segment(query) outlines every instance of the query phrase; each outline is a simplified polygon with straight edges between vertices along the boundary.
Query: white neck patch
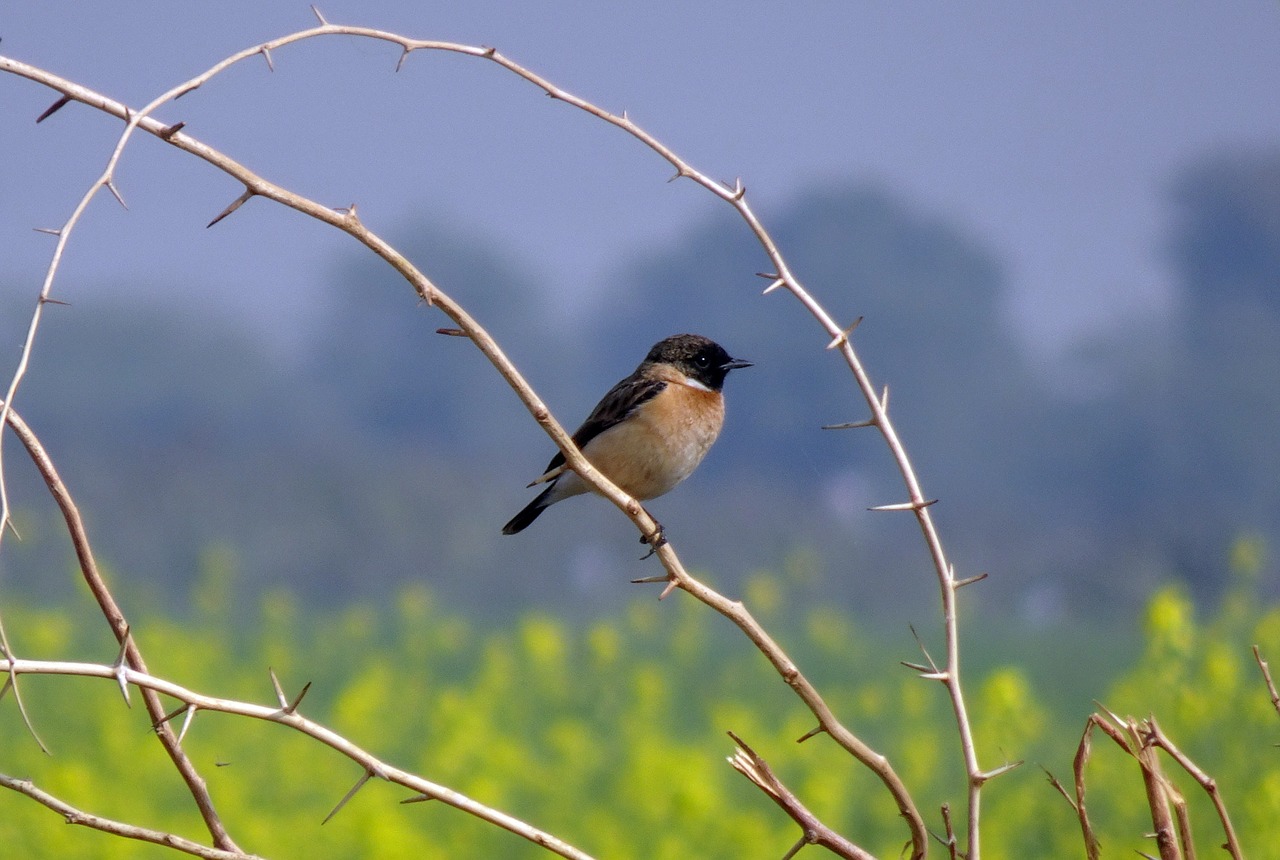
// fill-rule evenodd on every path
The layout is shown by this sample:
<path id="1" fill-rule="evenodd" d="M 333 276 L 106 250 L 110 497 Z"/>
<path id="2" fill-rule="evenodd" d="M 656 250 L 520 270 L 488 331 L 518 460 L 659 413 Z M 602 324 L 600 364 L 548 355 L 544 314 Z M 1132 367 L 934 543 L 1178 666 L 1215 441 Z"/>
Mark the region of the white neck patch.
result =
<path id="1" fill-rule="evenodd" d="M 693 377 L 685 376 L 683 383 L 689 387 L 708 393 L 714 393 L 712 389 L 703 383 Z"/>

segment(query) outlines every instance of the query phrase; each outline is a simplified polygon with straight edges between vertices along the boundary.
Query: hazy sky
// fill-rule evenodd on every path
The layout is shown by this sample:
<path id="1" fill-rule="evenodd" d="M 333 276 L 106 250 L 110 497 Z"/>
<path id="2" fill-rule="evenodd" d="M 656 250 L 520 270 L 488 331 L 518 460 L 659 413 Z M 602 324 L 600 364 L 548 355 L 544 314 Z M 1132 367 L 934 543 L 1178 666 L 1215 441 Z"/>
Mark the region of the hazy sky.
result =
<path id="1" fill-rule="evenodd" d="M 1167 185 L 1176 171 L 1206 153 L 1280 144 L 1280 4 L 1274 0 L 1002 2 L 649 2 L 645 4 L 321 1 L 330 22 L 381 27 L 417 37 L 491 45 L 569 90 L 636 119 L 708 174 L 743 178 L 764 222 L 805 186 L 852 180 L 882 182 L 919 210 L 957 221 L 1006 260 L 1018 316 L 1032 337 L 1052 341 L 1125 313 L 1166 307 L 1169 286 L 1159 247 L 1168 222 Z M 257 58 L 158 113 L 266 176 L 337 207 L 356 202 L 367 225 L 391 233 L 421 213 L 451 219 L 504 242 L 534 289 L 564 289 L 576 308 L 626 260 L 668 241 L 693 222 L 729 211 L 690 183 L 666 183 L 669 169 L 634 140 L 544 96 L 491 63 L 457 56 L 414 54 L 396 76 L 396 49 L 362 40 L 330 38 L 279 50 L 273 73 Z M 211 231 L 203 225 L 240 192 L 230 179 L 151 140 L 139 140 L 118 176 L 128 214 L 103 194 L 73 244 L 57 294 L 74 301 L 88 283 L 140 288 L 206 304 L 209 297 L 285 334 L 323 298 L 314 288 L 352 242 L 257 200 Z M 305 3 L 5 2 L 0 7 L 0 51 L 137 105 L 241 48 L 314 24 Z M 120 126 L 82 107 L 69 107 L 38 127 L 32 121 L 54 98 L 37 84 L 0 74 L 0 276 L 34 297 L 53 242 L 30 228 L 60 225 L 104 163 Z M 827 297 L 846 318 L 857 314 L 856 283 L 847 297 Z M 466 285 L 440 284 L 466 303 Z"/>

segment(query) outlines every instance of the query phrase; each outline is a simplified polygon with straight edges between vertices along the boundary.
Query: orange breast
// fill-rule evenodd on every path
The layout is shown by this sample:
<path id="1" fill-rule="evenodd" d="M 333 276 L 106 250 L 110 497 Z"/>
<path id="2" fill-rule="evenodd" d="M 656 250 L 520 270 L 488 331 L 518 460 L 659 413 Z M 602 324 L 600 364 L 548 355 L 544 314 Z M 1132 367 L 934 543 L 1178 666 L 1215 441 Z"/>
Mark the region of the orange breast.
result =
<path id="1" fill-rule="evenodd" d="M 643 406 L 628 420 L 600 434 L 585 447 L 584 453 L 592 463 L 629 494 L 641 501 L 664 495 L 693 472 L 717 437 L 723 424 L 724 410 L 722 397 L 719 393 L 696 389 L 678 382 L 669 382 L 667 388 Z"/>

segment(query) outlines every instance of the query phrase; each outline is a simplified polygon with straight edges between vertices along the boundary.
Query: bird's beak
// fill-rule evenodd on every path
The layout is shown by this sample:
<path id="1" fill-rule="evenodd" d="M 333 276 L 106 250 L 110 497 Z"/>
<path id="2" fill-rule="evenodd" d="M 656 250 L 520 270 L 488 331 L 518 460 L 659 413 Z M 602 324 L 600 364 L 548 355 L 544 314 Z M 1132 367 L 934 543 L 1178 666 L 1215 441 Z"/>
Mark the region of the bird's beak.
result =
<path id="1" fill-rule="evenodd" d="M 737 359 L 731 359 L 731 360 L 721 365 L 720 368 L 726 371 L 737 369 L 745 368 L 753 366 L 753 363 L 748 361 Z"/>

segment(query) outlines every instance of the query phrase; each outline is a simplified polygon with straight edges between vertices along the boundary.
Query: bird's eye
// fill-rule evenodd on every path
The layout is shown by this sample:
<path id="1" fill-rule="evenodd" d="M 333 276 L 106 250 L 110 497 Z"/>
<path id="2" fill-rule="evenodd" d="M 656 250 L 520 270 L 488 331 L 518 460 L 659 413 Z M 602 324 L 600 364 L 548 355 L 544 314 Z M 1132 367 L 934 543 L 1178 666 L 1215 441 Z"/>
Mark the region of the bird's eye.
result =
<path id="1" fill-rule="evenodd" d="M 708 367 L 710 363 L 710 358 L 705 354 L 698 354 L 694 360 L 696 365 L 703 368 Z"/>

